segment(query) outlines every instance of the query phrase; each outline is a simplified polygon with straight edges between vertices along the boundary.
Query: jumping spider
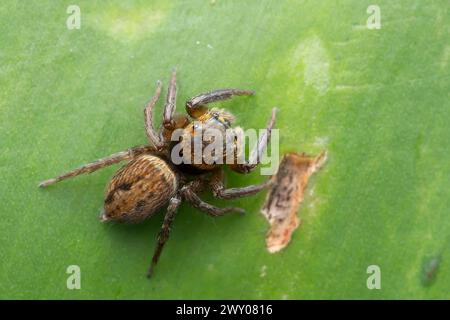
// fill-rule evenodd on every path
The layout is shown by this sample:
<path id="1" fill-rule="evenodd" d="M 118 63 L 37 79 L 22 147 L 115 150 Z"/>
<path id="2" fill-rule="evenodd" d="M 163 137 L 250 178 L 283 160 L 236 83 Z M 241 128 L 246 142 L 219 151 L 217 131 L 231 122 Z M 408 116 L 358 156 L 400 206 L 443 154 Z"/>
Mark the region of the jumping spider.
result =
<path id="1" fill-rule="evenodd" d="M 163 121 L 160 129 L 156 130 L 152 124 L 153 110 L 160 96 L 161 90 L 161 81 L 157 82 L 155 94 L 145 107 L 144 112 L 146 132 L 151 145 L 137 146 L 84 165 L 74 170 L 40 183 L 39 187 L 45 187 L 65 179 L 92 172 L 125 160 L 131 160 L 115 173 L 107 187 L 101 221 L 131 222 L 136 223 L 152 216 L 162 207 L 168 205 L 163 224 L 159 233 L 155 250 L 148 273 L 150 277 L 161 253 L 163 247 L 169 236 L 170 228 L 182 199 L 188 202 L 194 207 L 212 216 L 221 216 L 231 212 L 244 213 L 244 209 L 233 207 L 220 208 L 200 200 L 197 194 L 205 189 L 210 188 L 215 197 L 223 199 L 231 199 L 255 194 L 270 185 L 270 179 L 261 184 L 237 188 L 225 188 L 223 180 L 223 164 L 205 164 L 175 165 L 171 160 L 171 134 L 176 129 L 182 129 L 187 136 L 192 134 L 196 122 L 200 122 L 205 128 L 212 127 L 224 131 L 230 128 L 234 119 L 232 115 L 223 109 L 208 109 L 208 103 L 228 99 L 233 96 L 252 95 L 254 91 L 234 89 L 222 89 L 200 94 L 185 103 L 188 116 L 175 113 L 176 103 L 176 74 L 175 69 L 172 73 L 163 114 Z M 275 122 L 276 109 L 274 108 L 266 130 L 251 153 L 248 162 L 242 163 L 234 162 L 228 166 L 234 171 L 245 174 L 256 168 L 270 138 L 270 134 Z"/>

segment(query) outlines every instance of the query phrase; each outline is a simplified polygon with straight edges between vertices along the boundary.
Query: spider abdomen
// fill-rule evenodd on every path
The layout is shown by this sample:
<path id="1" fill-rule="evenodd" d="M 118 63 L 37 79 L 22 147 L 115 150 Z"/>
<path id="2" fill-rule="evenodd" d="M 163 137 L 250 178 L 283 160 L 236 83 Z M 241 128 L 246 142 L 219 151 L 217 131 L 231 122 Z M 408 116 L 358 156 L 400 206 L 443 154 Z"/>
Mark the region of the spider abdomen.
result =
<path id="1" fill-rule="evenodd" d="M 154 155 L 148 154 L 144 154 L 131 161 L 114 174 L 108 186 L 105 197 L 103 220 L 112 220 L 120 222 L 139 222 L 153 215 L 175 195 L 178 188 L 178 176 L 164 159 Z"/>

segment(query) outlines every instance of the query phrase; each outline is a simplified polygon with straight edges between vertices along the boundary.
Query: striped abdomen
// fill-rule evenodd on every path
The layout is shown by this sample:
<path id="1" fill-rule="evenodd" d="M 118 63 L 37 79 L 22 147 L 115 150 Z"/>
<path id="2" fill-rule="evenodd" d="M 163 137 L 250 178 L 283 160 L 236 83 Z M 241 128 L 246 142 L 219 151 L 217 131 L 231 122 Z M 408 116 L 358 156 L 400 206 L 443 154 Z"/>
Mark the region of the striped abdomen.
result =
<path id="1" fill-rule="evenodd" d="M 112 178 L 107 188 L 105 198 L 103 220 L 112 220 L 122 222 L 139 222 L 152 215 L 159 209 L 167 203 L 169 199 L 175 195 L 178 188 L 178 177 L 165 160 L 153 155 L 146 154 L 138 157 L 127 164 L 118 171 Z"/>

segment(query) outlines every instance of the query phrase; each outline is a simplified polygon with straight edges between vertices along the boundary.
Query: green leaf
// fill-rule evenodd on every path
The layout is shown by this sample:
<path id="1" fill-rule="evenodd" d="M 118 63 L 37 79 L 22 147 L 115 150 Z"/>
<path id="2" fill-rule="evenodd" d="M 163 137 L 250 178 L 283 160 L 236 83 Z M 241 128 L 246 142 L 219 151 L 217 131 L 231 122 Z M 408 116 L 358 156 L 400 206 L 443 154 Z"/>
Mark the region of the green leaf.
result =
<path id="1" fill-rule="evenodd" d="M 80 1 L 81 29 L 67 29 L 67 2 L 2 1 L 0 5 L 0 120 L 0 202 L 0 298 L 187 298 L 308 299 L 449 298 L 450 164 L 449 160 L 450 114 L 450 18 L 448 1 L 377 1 L 381 11 L 381 29 L 367 29 L 369 1 L 175 1 Z M 225 87 L 256 89 L 256 97 L 235 99 L 219 104 L 236 114 L 238 125 L 248 128 L 264 128 L 273 106 L 279 107 L 280 152 L 296 151 L 315 154 L 328 149 L 329 162 L 311 181 L 299 214 L 303 221 L 286 250 L 274 255 L 267 253 L 264 239 L 268 225 L 259 212 L 265 194 L 232 202 L 248 210 L 245 217 L 234 215 L 213 219 L 183 204 L 152 280 L 145 278 L 163 213 L 139 225 L 103 225 L 98 220 L 106 183 L 118 166 L 68 180 L 44 190 L 37 188 L 38 182 L 82 164 L 147 141 L 143 126 L 143 106 L 153 93 L 157 78 L 166 85 L 172 66 L 178 69 L 178 110 L 182 112 L 185 100 L 203 91 Z M 242 186 L 264 180 L 257 172 L 248 176 L 228 173 L 228 186 Z M 73 264 L 81 267 L 81 290 L 68 290 L 66 268 Z M 381 272 L 381 290 L 369 290 L 366 285 L 369 265 L 379 265 Z M 204 198 L 218 205 L 230 204 L 204 194 Z M 159 103 L 157 114 L 160 120 L 162 107 Z"/>

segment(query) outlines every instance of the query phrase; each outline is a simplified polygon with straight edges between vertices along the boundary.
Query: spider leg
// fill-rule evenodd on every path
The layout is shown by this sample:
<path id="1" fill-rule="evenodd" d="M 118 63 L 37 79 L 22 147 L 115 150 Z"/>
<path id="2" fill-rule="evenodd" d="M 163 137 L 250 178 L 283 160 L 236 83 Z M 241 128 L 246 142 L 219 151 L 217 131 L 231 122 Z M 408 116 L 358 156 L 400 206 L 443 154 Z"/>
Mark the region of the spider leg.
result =
<path id="1" fill-rule="evenodd" d="M 250 90 L 230 89 L 220 89 L 214 91 L 200 94 L 192 98 L 186 102 L 186 110 L 189 115 L 194 118 L 198 118 L 202 115 L 208 110 L 207 105 L 209 103 L 228 99 L 234 96 L 253 95 L 254 91 Z"/>
<path id="2" fill-rule="evenodd" d="M 177 92 L 176 83 L 176 71 L 177 70 L 173 69 L 168 89 L 165 106 L 163 116 L 163 127 L 167 129 L 172 129 L 174 125 L 174 124 L 172 119 L 176 108 L 176 90 Z"/>
<path id="3" fill-rule="evenodd" d="M 180 197 L 178 195 L 170 199 L 169 205 L 165 216 L 163 224 L 158 235 L 156 248 L 153 255 L 150 268 L 149 268 L 147 276 L 150 278 L 157 263 L 165 243 L 168 240 L 171 229 L 170 228 L 172 224 L 178 209 L 181 203 Z"/>
<path id="4" fill-rule="evenodd" d="M 99 159 L 95 161 L 84 165 L 78 168 L 63 174 L 51 179 L 46 180 L 40 183 L 38 187 L 46 187 L 53 184 L 66 179 L 70 178 L 86 173 L 90 173 L 105 167 L 115 164 L 124 160 L 128 160 L 146 152 L 155 151 L 154 147 L 148 146 L 137 146 L 139 147 L 134 147 L 127 150 L 116 153 L 104 158 Z"/>
<path id="5" fill-rule="evenodd" d="M 270 118 L 266 129 L 263 135 L 261 135 L 259 141 L 250 154 L 249 160 L 245 163 L 241 164 L 235 163 L 230 165 L 230 168 L 234 171 L 241 173 L 248 173 L 255 169 L 260 162 L 264 151 L 266 149 L 267 145 L 270 140 L 271 132 L 275 123 L 277 109 L 273 107 L 271 118 Z"/>
<path id="6" fill-rule="evenodd" d="M 254 195 L 262 190 L 268 188 L 272 183 L 271 178 L 260 184 L 245 186 L 246 187 L 230 188 L 225 188 L 224 183 L 223 175 L 223 171 L 221 168 L 211 179 L 210 183 L 212 188 L 213 195 L 218 198 L 223 199 L 232 199 Z"/>
<path id="7" fill-rule="evenodd" d="M 191 186 L 187 185 L 187 186 L 183 187 L 182 192 L 184 198 L 194 207 L 202 211 L 211 216 L 222 216 L 228 213 L 235 212 L 243 214 L 245 213 L 245 209 L 234 207 L 228 207 L 220 208 L 207 203 L 200 199 Z"/>
<path id="8" fill-rule="evenodd" d="M 156 148 L 160 148 L 164 145 L 161 139 L 160 135 L 155 129 L 153 125 L 153 111 L 156 104 L 160 96 L 161 92 L 161 82 L 157 81 L 155 93 L 151 100 L 147 104 L 144 109 L 144 113 L 145 125 L 146 133 L 150 141 Z"/>

